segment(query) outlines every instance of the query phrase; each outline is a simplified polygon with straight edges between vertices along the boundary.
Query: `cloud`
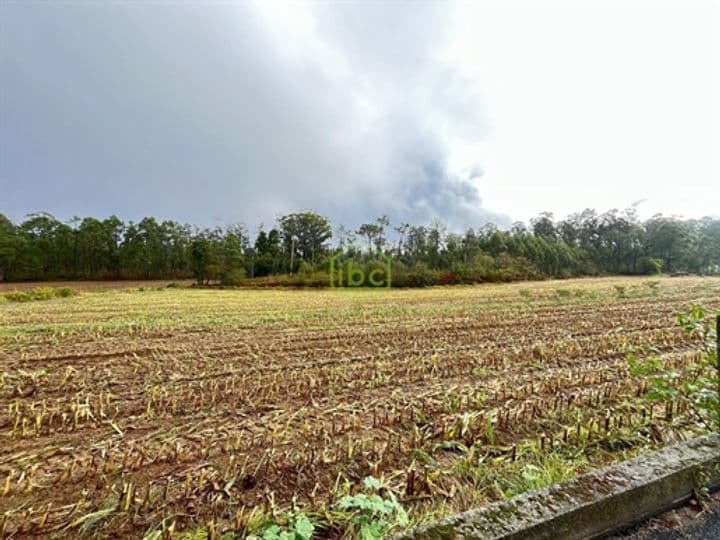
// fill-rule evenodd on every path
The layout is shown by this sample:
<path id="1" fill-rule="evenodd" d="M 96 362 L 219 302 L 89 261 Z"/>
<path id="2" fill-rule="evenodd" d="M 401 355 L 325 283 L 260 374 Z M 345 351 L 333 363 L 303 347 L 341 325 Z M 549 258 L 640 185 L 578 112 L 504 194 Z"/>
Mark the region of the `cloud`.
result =
<path id="1" fill-rule="evenodd" d="M 437 216 L 453 228 L 479 225 L 489 219 L 509 224 L 509 218 L 486 210 L 479 190 L 482 155 L 457 164 L 452 148 L 480 143 L 491 130 L 475 84 L 441 58 L 453 29 L 445 4 L 141 4 L 4 4 L 2 9 L 6 21 L 0 48 L 0 73 L 3 87 L 0 180 L 3 195 L 0 210 L 16 218 L 29 211 L 45 209 L 67 218 L 74 214 L 106 215 L 112 213 L 135 219 L 147 214 L 210 225 L 215 222 L 267 223 L 279 214 L 309 207 L 351 226 L 386 213 L 396 221 L 428 222 Z"/>
<path id="2" fill-rule="evenodd" d="M 637 210 L 643 217 L 658 212 L 698 217 L 717 213 L 717 92 L 716 8 L 709 4 L 625 2 L 621 5 L 582 2 L 566 3 L 394 2 L 280 3 L 0 2 L 0 211 L 17 220 L 30 211 L 47 210 L 61 217 L 117 214 L 130 220 L 150 215 L 207 225 L 236 222 L 269 224 L 278 214 L 311 208 L 351 227 L 386 213 L 397 221 L 428 222 L 438 216 L 452 229 L 493 220 L 501 226 L 551 210 L 558 218 L 592 205 L 601 211 L 649 197 Z"/>

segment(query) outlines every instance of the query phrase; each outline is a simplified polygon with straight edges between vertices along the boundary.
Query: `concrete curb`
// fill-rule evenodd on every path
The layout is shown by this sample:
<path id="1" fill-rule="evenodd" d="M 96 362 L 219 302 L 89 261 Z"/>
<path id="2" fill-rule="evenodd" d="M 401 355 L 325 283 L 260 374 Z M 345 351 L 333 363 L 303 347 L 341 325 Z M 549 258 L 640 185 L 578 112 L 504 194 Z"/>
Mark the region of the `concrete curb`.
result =
<path id="1" fill-rule="evenodd" d="M 498 539 L 509 540 L 532 539 L 565 540 L 598 538 L 631 525 L 683 503 L 692 496 L 696 487 L 706 485 L 712 489 L 720 486 L 720 435 L 711 434 L 665 448 L 624 462 L 591 472 L 551 487 L 525 493 L 512 499 L 494 503 L 409 530 L 395 537 L 396 540 L 443 540 Z"/>

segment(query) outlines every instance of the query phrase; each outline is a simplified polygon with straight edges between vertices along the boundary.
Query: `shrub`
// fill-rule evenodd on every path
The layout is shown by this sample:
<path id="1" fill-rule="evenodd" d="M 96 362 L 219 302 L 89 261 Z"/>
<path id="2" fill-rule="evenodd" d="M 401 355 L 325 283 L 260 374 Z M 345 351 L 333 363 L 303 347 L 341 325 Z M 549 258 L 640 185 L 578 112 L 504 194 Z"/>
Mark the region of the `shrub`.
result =
<path id="1" fill-rule="evenodd" d="M 51 287 L 39 287 L 30 291 L 31 299 L 34 300 L 47 300 L 51 299 L 55 296 L 54 291 Z"/>
<path id="2" fill-rule="evenodd" d="M 658 281 L 647 281 L 643 284 L 650 289 L 651 293 L 651 294 L 656 295 L 659 293 L 659 288 L 660 282 Z"/>
<path id="3" fill-rule="evenodd" d="M 430 270 L 427 266 L 421 263 L 416 266 L 409 275 L 409 285 L 415 287 L 424 287 L 433 285 L 437 283 L 435 273 Z"/>
<path id="4" fill-rule="evenodd" d="M 49 287 L 39 287 L 28 291 L 12 291 L 0 296 L 5 302 L 17 302 L 21 303 L 35 301 L 49 300 L 55 298 L 64 298 L 77 295 L 78 293 L 76 290 L 69 287 L 63 287 L 56 289 Z"/>
<path id="5" fill-rule="evenodd" d="M 26 292 L 16 291 L 12 291 L 4 294 L 5 300 L 11 302 L 28 302 L 33 300 L 30 294 Z"/>
<path id="6" fill-rule="evenodd" d="M 68 287 L 61 287 L 56 289 L 54 293 L 56 297 L 65 298 L 75 296 L 78 294 L 78 291 L 72 288 Z"/>
<path id="7" fill-rule="evenodd" d="M 661 273 L 663 265 L 663 260 L 656 258 L 646 257 L 641 259 L 639 263 L 639 269 L 640 273 L 648 275 L 657 275 Z"/>
<path id="8" fill-rule="evenodd" d="M 311 287 L 315 288 L 328 287 L 330 282 L 329 278 L 329 274 L 322 272 L 311 272 L 309 273 L 300 273 L 289 276 L 286 283 L 287 285 L 299 287 Z"/>
<path id="9" fill-rule="evenodd" d="M 461 277 L 457 274 L 452 272 L 441 272 L 438 277 L 438 283 L 441 285 L 452 285 L 461 283 L 462 281 Z"/>
<path id="10" fill-rule="evenodd" d="M 356 536 L 365 540 L 379 540 L 387 536 L 388 532 L 394 527 L 406 527 L 409 522 L 407 514 L 393 493 L 385 490 L 380 481 L 373 477 L 368 477 L 363 480 L 363 485 L 367 493 L 361 493 L 354 495 L 347 495 L 341 498 L 337 505 L 340 510 L 352 513 L 351 523 L 357 528 Z"/>
<path id="11" fill-rule="evenodd" d="M 301 262 L 298 268 L 298 274 L 306 275 L 310 275 L 312 274 L 314 270 L 313 266 L 305 261 L 301 261 Z"/>
<path id="12" fill-rule="evenodd" d="M 246 277 L 246 272 L 244 268 L 238 268 L 229 270 L 223 273 L 220 280 L 222 285 L 229 286 L 236 286 L 240 285 L 245 281 Z"/>
<path id="13" fill-rule="evenodd" d="M 481 282 L 487 280 L 488 276 L 495 270 L 495 260 L 489 255 L 480 253 L 472 257 L 466 267 L 466 279 L 475 282 Z"/>

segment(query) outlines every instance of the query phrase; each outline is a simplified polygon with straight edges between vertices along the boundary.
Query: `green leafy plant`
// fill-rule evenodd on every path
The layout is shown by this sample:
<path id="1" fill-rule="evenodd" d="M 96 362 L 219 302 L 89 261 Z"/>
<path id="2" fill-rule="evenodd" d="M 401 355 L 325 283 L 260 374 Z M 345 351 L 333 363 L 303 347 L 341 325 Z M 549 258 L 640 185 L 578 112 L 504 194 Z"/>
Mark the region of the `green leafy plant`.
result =
<path id="1" fill-rule="evenodd" d="M 716 332 L 713 319 L 702 306 L 693 306 L 689 312 L 679 314 L 677 320 L 681 329 L 699 343 L 701 353 L 686 364 L 676 365 L 665 361 L 657 355 L 639 359 L 634 353 L 628 354 L 629 373 L 633 376 L 647 380 L 650 388 L 645 396 L 650 401 L 663 402 L 671 406 L 679 401 L 691 412 L 694 419 L 711 431 L 713 424 L 720 425 L 720 404 L 718 396 L 717 355 L 715 348 Z"/>
<path id="2" fill-rule="evenodd" d="M 247 537 L 248 540 L 310 540 L 315 530 L 315 526 L 307 516 L 301 512 L 294 511 L 289 513 L 286 525 L 281 525 L 277 523 L 271 523 L 261 532 L 257 534 L 252 534 Z"/>
<path id="3" fill-rule="evenodd" d="M 56 289 L 49 287 L 38 287 L 28 291 L 15 291 L 4 293 L 4 295 L 0 295 L 6 302 L 20 302 L 20 303 L 36 301 L 49 300 L 55 298 L 65 298 L 79 294 L 76 290 L 69 287 L 63 287 Z"/>
<path id="4" fill-rule="evenodd" d="M 352 495 L 347 495 L 341 498 L 337 505 L 340 510 L 352 512 L 351 522 L 359 529 L 359 539 L 364 540 L 380 540 L 392 528 L 396 526 L 405 527 L 409 522 L 407 514 L 392 492 L 383 489 L 382 483 L 374 477 L 366 477 L 363 482 L 365 490 L 371 492 Z M 384 497 L 380 494 L 385 491 Z"/>
<path id="5" fill-rule="evenodd" d="M 650 291 L 652 295 L 656 295 L 659 293 L 659 289 L 660 281 L 655 280 L 651 280 L 649 281 L 645 281 L 644 284 Z"/>

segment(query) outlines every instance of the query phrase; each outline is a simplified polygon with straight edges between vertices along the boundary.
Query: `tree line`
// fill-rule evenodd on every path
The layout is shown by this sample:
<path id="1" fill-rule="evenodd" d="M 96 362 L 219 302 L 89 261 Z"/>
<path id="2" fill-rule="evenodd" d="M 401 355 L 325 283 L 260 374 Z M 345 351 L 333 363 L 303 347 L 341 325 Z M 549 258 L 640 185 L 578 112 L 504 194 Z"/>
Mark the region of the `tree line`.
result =
<path id="1" fill-rule="evenodd" d="M 277 276 L 294 276 L 286 283 L 303 284 L 327 284 L 328 258 L 341 252 L 363 264 L 371 265 L 381 254 L 392 257 L 394 284 L 424 285 L 438 283 L 497 281 L 610 274 L 653 274 L 662 272 L 715 273 L 720 272 L 720 218 L 686 219 L 657 215 L 642 222 L 633 210 L 599 213 L 590 209 L 556 221 L 551 213 L 543 213 L 526 224 L 519 222 L 506 231 L 490 223 L 458 233 L 449 231 L 439 220 L 426 225 L 393 222 L 385 215 L 354 229 L 340 225 L 333 229 L 329 219 L 310 211 L 281 215 L 272 228 L 259 227 L 253 235 L 243 225 L 209 228 L 199 228 L 173 221 L 159 221 L 149 216 L 138 222 L 125 222 L 114 215 L 104 220 L 88 217 L 63 222 L 46 213 L 31 214 L 17 224 L 0 213 L 0 280 L 13 281 L 29 280 L 194 279 L 201 283 L 242 284 L 253 278 L 264 284 L 284 283 Z"/>

